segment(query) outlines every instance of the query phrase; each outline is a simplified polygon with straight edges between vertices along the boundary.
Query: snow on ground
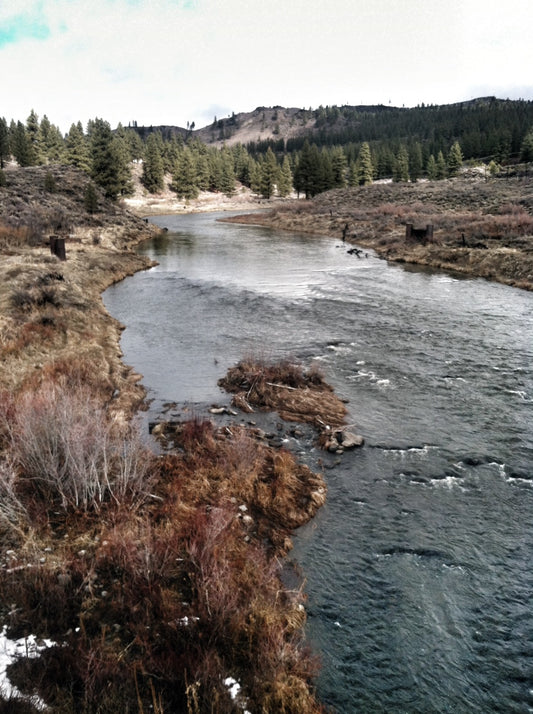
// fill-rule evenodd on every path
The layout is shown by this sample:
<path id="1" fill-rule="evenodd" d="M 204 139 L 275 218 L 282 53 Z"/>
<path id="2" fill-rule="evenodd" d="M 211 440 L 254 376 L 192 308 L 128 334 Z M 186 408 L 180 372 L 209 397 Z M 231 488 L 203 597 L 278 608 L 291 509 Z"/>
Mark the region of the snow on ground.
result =
<path id="1" fill-rule="evenodd" d="M 11 640 L 6 636 L 7 628 L 5 625 L 0 632 L 0 691 L 5 699 L 16 698 L 28 700 L 37 708 L 43 710 L 46 708 L 45 703 L 36 696 L 28 697 L 24 695 L 15 687 L 11 683 L 7 675 L 7 667 L 19 657 L 37 657 L 44 648 L 52 646 L 55 643 L 49 640 L 39 640 L 33 635 L 26 638 L 21 638 L 17 640 Z"/>

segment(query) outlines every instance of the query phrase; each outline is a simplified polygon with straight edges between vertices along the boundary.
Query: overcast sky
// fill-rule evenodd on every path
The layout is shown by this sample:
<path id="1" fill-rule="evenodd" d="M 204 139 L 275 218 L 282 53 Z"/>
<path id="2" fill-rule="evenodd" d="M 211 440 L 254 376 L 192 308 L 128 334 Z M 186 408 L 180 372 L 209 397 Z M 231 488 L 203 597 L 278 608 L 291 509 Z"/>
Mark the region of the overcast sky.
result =
<path id="1" fill-rule="evenodd" d="M 71 123 L 101 116 L 114 126 L 135 121 L 140 125 L 183 125 L 194 120 L 197 129 L 232 112 L 250 111 L 259 106 L 312 107 L 349 104 L 386 104 L 412 106 L 422 103 L 445 104 L 481 96 L 533 99 L 533 0 L 246 0 L 0 0 L 0 117 L 25 121 L 31 108 L 67 132 Z"/>

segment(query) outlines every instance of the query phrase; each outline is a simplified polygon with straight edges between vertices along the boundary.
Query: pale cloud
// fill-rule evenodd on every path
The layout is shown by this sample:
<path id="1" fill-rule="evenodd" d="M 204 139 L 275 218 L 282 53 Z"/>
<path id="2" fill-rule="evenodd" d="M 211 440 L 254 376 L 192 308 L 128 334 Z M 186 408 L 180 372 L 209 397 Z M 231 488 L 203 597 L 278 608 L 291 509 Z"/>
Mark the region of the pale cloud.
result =
<path id="1" fill-rule="evenodd" d="M 388 103 L 411 106 L 420 103 L 446 103 L 470 98 L 477 88 L 487 88 L 484 93 L 533 98 L 529 71 L 533 61 L 530 39 L 530 0 L 447 0 L 329 0 L 290 0 L 284 3 L 270 3 L 263 0 L 92 0 L 91 4 L 83 0 L 0 0 L 0 64 L 3 70 L 0 116 L 24 120 L 32 107 L 66 131 L 72 122 L 101 116 L 114 125 L 135 120 L 140 124 L 181 124 L 195 120 L 197 127 L 211 122 L 213 117 L 252 109 L 259 105 L 312 106 L 331 104 Z"/>

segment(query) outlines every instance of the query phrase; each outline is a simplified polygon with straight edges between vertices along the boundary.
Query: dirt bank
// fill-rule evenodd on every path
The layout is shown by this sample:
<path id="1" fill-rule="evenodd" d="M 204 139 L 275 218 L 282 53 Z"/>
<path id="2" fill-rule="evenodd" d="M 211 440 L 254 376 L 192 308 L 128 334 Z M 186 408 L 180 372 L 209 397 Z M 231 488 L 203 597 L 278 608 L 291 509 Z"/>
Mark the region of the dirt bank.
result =
<path id="1" fill-rule="evenodd" d="M 466 275 L 485 278 L 528 290 L 533 290 L 533 182 L 529 180 L 483 179 L 467 176 L 438 182 L 420 182 L 416 184 L 380 184 L 326 192 L 309 201 L 301 200 L 280 204 L 265 212 L 258 212 L 248 216 L 228 217 L 229 221 L 242 222 L 336 237 L 361 247 L 374 249 L 380 256 L 389 260 L 427 266 L 433 269 L 455 271 Z M 412 224 L 415 229 L 424 228 L 429 224 L 433 226 L 433 239 L 406 238 L 406 224 Z"/>

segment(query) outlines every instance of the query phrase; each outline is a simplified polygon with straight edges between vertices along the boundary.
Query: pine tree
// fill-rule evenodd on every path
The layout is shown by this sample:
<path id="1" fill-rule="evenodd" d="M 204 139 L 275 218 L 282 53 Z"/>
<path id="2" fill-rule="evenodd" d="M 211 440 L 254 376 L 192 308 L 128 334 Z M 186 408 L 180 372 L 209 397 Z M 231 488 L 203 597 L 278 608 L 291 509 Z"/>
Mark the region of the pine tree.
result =
<path id="1" fill-rule="evenodd" d="M 427 175 L 429 180 L 433 180 L 437 179 L 437 167 L 434 155 L 431 154 L 428 159 L 426 169 Z"/>
<path id="2" fill-rule="evenodd" d="M 415 182 L 421 177 L 423 168 L 422 148 L 419 142 L 414 142 L 416 143 L 412 144 L 409 150 L 409 171 L 411 180 Z"/>
<path id="3" fill-rule="evenodd" d="M 37 143 L 39 152 L 42 159 L 43 163 L 58 163 L 64 158 L 65 148 L 65 142 L 61 133 L 58 127 L 51 124 L 47 116 L 44 115 L 39 127 Z"/>
<path id="4" fill-rule="evenodd" d="M 50 121 L 46 115 L 44 115 L 38 127 L 36 138 L 36 144 L 38 148 L 38 153 L 41 158 L 41 163 L 47 163 L 48 156 L 47 155 L 47 147 L 51 125 Z"/>
<path id="5" fill-rule="evenodd" d="M 91 151 L 92 164 L 91 175 L 96 184 L 102 187 L 107 197 L 113 199 L 125 194 L 132 189 L 131 178 L 128 162 L 129 153 L 123 139 L 113 136 L 109 123 L 97 117 L 90 127 Z"/>
<path id="6" fill-rule="evenodd" d="M 373 179 L 373 167 L 369 143 L 365 142 L 361 146 L 356 164 L 356 185 L 367 185 L 372 183 Z"/>
<path id="7" fill-rule="evenodd" d="M 319 175 L 318 182 L 315 193 L 320 193 L 331 189 L 335 187 L 332 159 L 329 151 L 325 148 L 323 148 L 319 156 Z"/>
<path id="8" fill-rule="evenodd" d="M 88 142 L 84 134 L 81 122 L 76 124 L 72 124 L 65 140 L 65 149 L 66 147 L 65 161 L 69 164 L 89 173 L 91 166 L 90 152 Z"/>
<path id="9" fill-rule="evenodd" d="M 262 170 L 260 161 L 256 161 L 250 157 L 250 187 L 253 192 L 259 194 L 261 189 L 261 186 L 260 188 Z"/>
<path id="10" fill-rule="evenodd" d="M 160 142 L 157 135 L 153 133 L 148 136 L 145 148 L 142 175 L 142 182 L 146 189 L 151 193 L 156 193 L 163 190 L 164 186 L 164 166 L 160 148 Z"/>
<path id="11" fill-rule="evenodd" d="M 125 139 L 129 149 L 130 156 L 133 161 L 138 161 L 143 158 L 145 147 L 141 138 L 136 130 L 132 129 L 125 129 Z"/>
<path id="12" fill-rule="evenodd" d="M 111 148 L 118 166 L 119 191 L 119 195 L 125 196 L 132 195 L 134 191 L 130 165 L 131 161 L 131 153 L 126 138 L 121 135 L 114 135 L 111 144 Z"/>
<path id="13" fill-rule="evenodd" d="M 525 162 L 529 162 L 533 161 L 533 129 L 526 134 L 522 142 L 521 147 L 521 160 Z"/>
<path id="14" fill-rule="evenodd" d="M 235 190 L 235 176 L 232 155 L 228 149 L 222 149 L 221 153 L 222 159 L 222 178 L 221 189 L 226 196 L 230 196 L 234 194 Z"/>
<path id="15" fill-rule="evenodd" d="M 449 176 L 456 176 L 462 166 L 463 160 L 463 156 L 461 148 L 459 142 L 455 141 L 453 144 L 448 155 L 447 167 Z"/>
<path id="16" fill-rule="evenodd" d="M 51 171 L 47 171 L 45 175 L 44 182 L 44 190 L 48 193 L 55 193 L 57 189 L 57 186 L 55 178 Z"/>
<path id="17" fill-rule="evenodd" d="M 285 155 L 282 164 L 278 180 L 278 193 L 280 197 L 285 197 L 289 196 L 292 190 L 292 174 L 290 166 L 290 162 L 287 155 Z"/>
<path id="18" fill-rule="evenodd" d="M 271 198 L 273 196 L 278 179 L 279 169 L 276 158 L 271 148 L 269 147 L 264 158 L 261 169 L 260 186 L 260 190 L 261 196 L 267 199 Z"/>
<path id="19" fill-rule="evenodd" d="M 333 177 L 333 187 L 338 188 L 344 188 L 346 185 L 346 178 L 347 162 L 346 155 L 342 147 L 334 147 L 331 158 Z"/>
<path id="20" fill-rule="evenodd" d="M 10 154 L 9 139 L 9 134 L 8 127 L 6 119 L 2 117 L 0 120 L 0 170 L 4 168 L 5 163 L 9 158 Z"/>
<path id="21" fill-rule="evenodd" d="M 201 191 L 207 191 L 209 188 L 209 168 L 207 156 L 206 154 L 201 154 L 197 157 L 196 164 L 196 177 L 198 189 Z"/>
<path id="22" fill-rule="evenodd" d="M 10 143 L 12 153 L 19 166 L 24 167 L 32 165 L 33 151 L 24 124 L 18 120 L 17 124 L 12 127 Z"/>
<path id="23" fill-rule="evenodd" d="M 96 190 L 94 185 L 90 180 L 86 186 L 84 194 L 84 201 L 85 207 L 88 213 L 93 214 L 97 211 L 98 205 L 98 199 Z"/>
<path id="24" fill-rule="evenodd" d="M 358 185 L 358 166 L 356 161 L 351 161 L 349 165 L 348 172 L 348 187 L 354 187 Z"/>
<path id="25" fill-rule="evenodd" d="M 32 109 L 26 123 L 26 128 L 29 150 L 29 164 L 25 165 L 38 165 L 44 163 L 44 158 L 40 147 L 39 136 L 39 123 L 38 116 L 33 109 Z"/>
<path id="26" fill-rule="evenodd" d="M 294 184 L 295 188 L 298 193 L 303 192 L 307 200 L 320 192 L 321 177 L 320 176 L 320 155 L 317 146 L 314 144 L 310 145 L 306 138 L 303 145 L 294 174 Z"/>
<path id="27" fill-rule="evenodd" d="M 447 165 L 442 151 L 439 151 L 437 156 L 436 165 L 436 178 L 439 180 L 445 179 L 447 176 Z"/>
<path id="28" fill-rule="evenodd" d="M 395 182 L 405 182 L 409 181 L 409 156 L 406 147 L 402 143 L 396 155 L 396 159 L 394 167 L 393 178 Z"/>
<path id="29" fill-rule="evenodd" d="M 215 149 L 211 149 L 208 155 L 209 175 L 209 190 L 215 192 L 222 191 L 222 160 L 221 153 Z"/>
<path id="30" fill-rule="evenodd" d="M 195 163 L 191 152 L 189 148 L 185 148 L 181 154 L 180 158 L 177 163 L 175 169 L 172 182 L 170 188 L 176 192 L 177 196 L 186 199 L 195 199 L 198 195 L 198 190 Z"/>
<path id="31" fill-rule="evenodd" d="M 164 166 L 164 173 L 172 173 L 180 156 L 183 149 L 183 141 L 179 142 L 174 135 L 169 141 L 163 142 L 161 137 L 161 144 L 160 148 Z"/>
<path id="32" fill-rule="evenodd" d="M 376 174 L 378 178 L 383 178 L 392 176 L 394 172 L 395 157 L 390 147 L 385 145 L 379 147 L 377 154 L 377 159 Z"/>

